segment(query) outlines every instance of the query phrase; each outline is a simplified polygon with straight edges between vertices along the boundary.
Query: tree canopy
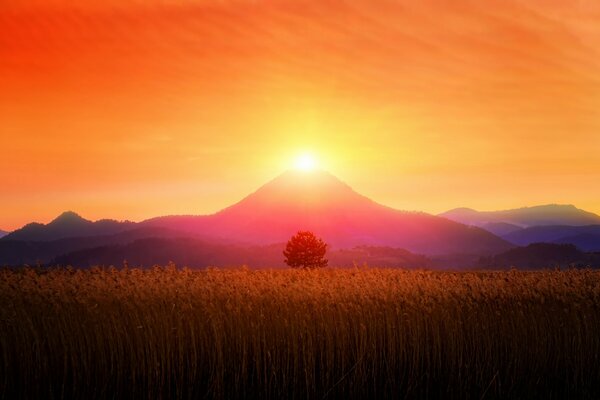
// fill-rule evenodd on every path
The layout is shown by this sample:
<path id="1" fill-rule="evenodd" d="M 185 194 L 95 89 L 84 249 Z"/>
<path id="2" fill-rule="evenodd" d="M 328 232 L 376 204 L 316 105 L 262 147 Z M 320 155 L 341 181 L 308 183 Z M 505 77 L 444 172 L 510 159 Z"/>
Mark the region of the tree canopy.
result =
<path id="1" fill-rule="evenodd" d="M 286 264 L 293 268 L 316 268 L 327 267 L 328 261 L 325 257 L 327 249 L 327 245 L 322 239 L 317 237 L 311 231 L 299 231 L 289 240 L 283 253 Z"/>

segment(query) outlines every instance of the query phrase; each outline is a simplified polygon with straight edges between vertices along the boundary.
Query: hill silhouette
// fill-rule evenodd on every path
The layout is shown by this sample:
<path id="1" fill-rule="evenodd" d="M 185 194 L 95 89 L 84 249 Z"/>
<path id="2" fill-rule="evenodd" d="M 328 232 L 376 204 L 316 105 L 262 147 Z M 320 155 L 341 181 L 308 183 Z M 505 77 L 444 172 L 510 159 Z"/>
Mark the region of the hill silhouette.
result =
<path id="1" fill-rule="evenodd" d="M 282 256 L 285 243 L 279 243 L 262 246 L 249 246 L 210 242 L 199 239 L 179 237 L 181 238 L 149 238 L 136 240 L 128 244 L 103 246 L 81 250 L 57 257 L 48 263 L 52 265 L 75 265 L 81 267 L 89 267 L 97 265 L 112 265 L 121 266 L 125 259 L 129 265 L 147 267 L 155 265 L 165 265 L 170 262 L 195 268 L 202 268 L 212 266 L 225 267 L 245 265 L 253 267 L 287 268 Z M 328 252 L 329 265 L 335 267 L 350 267 L 364 263 L 385 267 L 422 268 L 429 266 L 429 260 L 421 255 L 417 255 L 402 249 L 361 246 L 351 249 L 332 250 Z"/>
<path id="2" fill-rule="evenodd" d="M 1 238 L 9 234 L 10 233 L 6 231 L 0 230 L 0 238 Z"/>
<path id="3" fill-rule="evenodd" d="M 596 268 L 600 267 L 600 254 L 596 253 L 586 253 L 579 250 L 574 245 L 570 244 L 534 243 L 524 247 L 515 248 L 491 257 L 485 257 L 480 260 L 480 266 L 487 268 L 508 268 L 513 267 L 521 269 L 539 269 L 559 267 L 592 267 Z"/>
<path id="4" fill-rule="evenodd" d="M 33 241 L 51 241 L 64 238 L 75 237 L 83 237 L 115 234 L 135 227 L 135 223 L 127 221 L 121 222 L 113 220 L 105 219 L 93 222 L 83 218 L 75 212 L 67 211 L 60 215 L 48 224 L 32 223 L 26 225 L 22 228 L 14 231 L 3 237 L 2 240 Z"/>
<path id="5" fill-rule="evenodd" d="M 144 225 L 159 226 L 197 234 L 211 235 L 253 245 L 262 245 L 284 241 L 300 229 L 313 231 L 331 245 L 338 248 L 350 248 L 361 245 L 403 248 L 413 252 L 428 254 L 459 253 L 493 254 L 507 249 L 512 246 L 502 239 L 480 228 L 467 226 L 447 219 L 419 212 L 408 212 L 396 210 L 379 204 L 357 193 L 346 184 L 327 172 L 317 171 L 311 173 L 288 171 L 263 186 L 239 202 L 213 215 L 196 217 L 192 216 L 172 216 L 156 218 L 143 222 Z"/>
<path id="6" fill-rule="evenodd" d="M 48 264 L 57 257 L 79 251 L 106 246 L 119 245 L 123 245 L 140 239 L 149 238 L 175 238 L 185 236 L 180 232 L 164 228 L 148 227 L 136 227 L 130 230 L 111 235 L 106 235 L 75 237 L 65 238 L 49 241 L 0 240 L 0 266 L 5 265 L 25 265 Z"/>
<path id="7" fill-rule="evenodd" d="M 566 243 L 575 245 L 579 249 L 583 251 L 592 252 L 600 252 L 600 233 L 583 232 L 585 233 L 580 233 L 569 236 L 566 236 L 553 240 L 553 243 Z"/>

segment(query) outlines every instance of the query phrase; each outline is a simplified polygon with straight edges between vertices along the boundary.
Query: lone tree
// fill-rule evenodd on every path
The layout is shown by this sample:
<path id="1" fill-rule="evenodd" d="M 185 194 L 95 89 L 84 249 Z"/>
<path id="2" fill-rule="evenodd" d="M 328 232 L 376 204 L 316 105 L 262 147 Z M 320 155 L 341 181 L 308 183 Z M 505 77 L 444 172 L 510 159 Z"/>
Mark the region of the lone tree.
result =
<path id="1" fill-rule="evenodd" d="M 327 245 L 321 238 L 317 238 L 311 231 L 299 231 L 289 240 L 283 253 L 286 264 L 293 268 L 307 268 L 311 269 L 315 268 L 326 267 L 329 261 L 325 257 Z"/>

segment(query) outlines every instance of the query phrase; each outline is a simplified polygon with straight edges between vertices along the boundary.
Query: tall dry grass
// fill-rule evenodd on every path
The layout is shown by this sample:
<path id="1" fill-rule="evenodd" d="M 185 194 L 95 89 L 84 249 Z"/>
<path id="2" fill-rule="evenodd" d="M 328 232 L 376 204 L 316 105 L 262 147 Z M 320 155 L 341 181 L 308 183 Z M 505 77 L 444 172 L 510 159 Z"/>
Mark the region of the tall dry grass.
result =
<path id="1" fill-rule="evenodd" d="M 600 394 L 600 272 L 584 270 L 525 272 L 432 272 L 369 268 L 352 270 L 211 270 L 194 272 L 171 267 L 150 269 L 36 270 L 0 270 L 0 397 L 7 398 L 337 398 L 598 398 Z"/>

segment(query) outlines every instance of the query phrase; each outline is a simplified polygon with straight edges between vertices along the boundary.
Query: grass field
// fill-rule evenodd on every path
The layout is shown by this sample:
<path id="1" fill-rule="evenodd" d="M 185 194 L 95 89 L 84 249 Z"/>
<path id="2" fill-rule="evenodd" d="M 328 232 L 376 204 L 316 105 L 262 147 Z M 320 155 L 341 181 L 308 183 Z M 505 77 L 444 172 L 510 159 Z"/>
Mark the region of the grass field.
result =
<path id="1" fill-rule="evenodd" d="M 429 272 L 371 268 L 349 269 L 254 271 L 246 269 L 193 271 L 171 267 L 150 269 L 36 270 L 0 270 L 0 398 L 151 398 L 451 398 L 470 399 L 493 398 L 600 398 L 600 272 L 584 270 L 524 272 Z"/>

